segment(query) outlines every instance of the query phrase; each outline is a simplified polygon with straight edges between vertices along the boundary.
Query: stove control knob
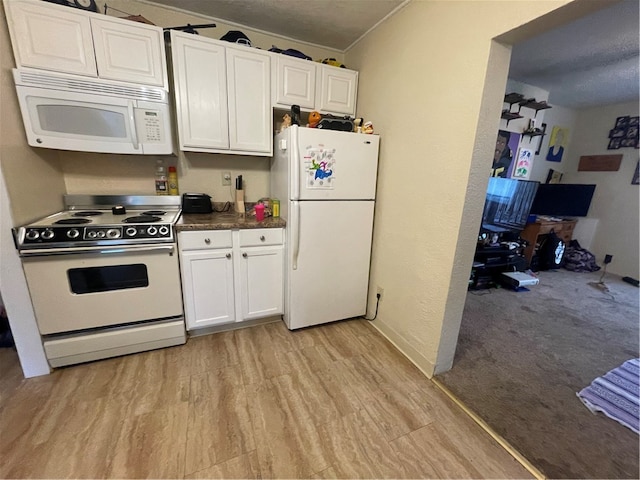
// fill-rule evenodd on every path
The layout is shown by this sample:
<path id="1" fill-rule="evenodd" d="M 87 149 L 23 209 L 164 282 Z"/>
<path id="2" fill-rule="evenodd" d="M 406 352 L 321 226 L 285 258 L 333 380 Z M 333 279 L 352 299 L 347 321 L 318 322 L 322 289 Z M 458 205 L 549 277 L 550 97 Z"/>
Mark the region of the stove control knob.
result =
<path id="1" fill-rule="evenodd" d="M 125 230 L 125 234 L 130 237 L 132 237 L 136 235 L 137 233 L 137 231 L 135 227 L 129 227 Z"/>
<path id="2" fill-rule="evenodd" d="M 152 226 L 147 229 L 147 234 L 151 236 L 155 236 L 158 232 L 157 228 Z"/>
<path id="3" fill-rule="evenodd" d="M 106 233 L 106 236 L 111 239 L 119 238 L 120 236 L 120 231 L 117 229 L 108 229 Z"/>
<path id="4" fill-rule="evenodd" d="M 101 230 L 97 232 L 97 237 L 100 238 L 104 238 L 106 234 L 104 230 Z"/>
<path id="5" fill-rule="evenodd" d="M 67 237 L 71 239 L 73 239 L 78 238 L 79 234 L 80 234 L 78 230 L 74 228 L 67 231 Z"/>
<path id="6" fill-rule="evenodd" d="M 31 240 L 35 240 L 39 238 L 40 234 L 37 230 L 28 230 L 26 234 L 26 239 Z"/>
<path id="7" fill-rule="evenodd" d="M 51 230 L 50 229 L 46 229 L 42 234 L 42 238 L 46 240 L 49 240 L 53 238 L 54 236 L 54 232 Z"/>
<path id="8" fill-rule="evenodd" d="M 96 238 L 97 234 L 97 232 L 95 231 L 89 231 L 87 234 L 88 237 L 92 239 Z"/>
<path id="9" fill-rule="evenodd" d="M 169 231 L 168 227 L 167 226 L 163 226 L 159 228 L 159 231 L 160 235 L 164 236 L 168 235 Z"/>

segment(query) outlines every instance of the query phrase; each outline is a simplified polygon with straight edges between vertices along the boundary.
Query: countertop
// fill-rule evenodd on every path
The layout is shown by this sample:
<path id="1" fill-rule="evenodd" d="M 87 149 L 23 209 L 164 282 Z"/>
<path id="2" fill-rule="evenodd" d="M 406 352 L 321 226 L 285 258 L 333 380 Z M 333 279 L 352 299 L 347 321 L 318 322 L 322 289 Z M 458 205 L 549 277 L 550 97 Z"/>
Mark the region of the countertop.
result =
<path id="1" fill-rule="evenodd" d="M 255 216 L 248 214 L 241 214 L 233 212 L 224 212 L 222 213 L 215 212 L 206 214 L 187 214 L 183 213 L 175 225 L 176 231 L 219 230 L 242 229 L 269 228 L 282 228 L 286 226 L 286 221 L 281 218 L 266 217 L 264 220 L 259 222 L 255 220 Z"/>

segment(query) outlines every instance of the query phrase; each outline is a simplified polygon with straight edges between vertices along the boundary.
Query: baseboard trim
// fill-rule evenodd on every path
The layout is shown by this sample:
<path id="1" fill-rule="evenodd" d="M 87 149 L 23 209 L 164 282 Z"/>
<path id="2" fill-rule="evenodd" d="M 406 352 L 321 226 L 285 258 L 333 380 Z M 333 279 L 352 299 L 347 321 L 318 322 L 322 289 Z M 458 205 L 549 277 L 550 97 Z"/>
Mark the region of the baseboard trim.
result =
<path id="1" fill-rule="evenodd" d="M 500 435 L 493 430 L 490 426 L 475 413 L 464 404 L 445 386 L 436 378 L 432 376 L 431 381 L 460 408 L 484 430 L 516 460 L 538 480 L 547 480 L 543 473 L 538 470 L 535 466 L 520 453 Z"/>
<path id="2" fill-rule="evenodd" d="M 383 336 L 389 341 L 412 363 L 428 378 L 432 378 L 435 366 L 414 348 L 394 330 L 383 322 L 379 321 L 369 323 Z"/>

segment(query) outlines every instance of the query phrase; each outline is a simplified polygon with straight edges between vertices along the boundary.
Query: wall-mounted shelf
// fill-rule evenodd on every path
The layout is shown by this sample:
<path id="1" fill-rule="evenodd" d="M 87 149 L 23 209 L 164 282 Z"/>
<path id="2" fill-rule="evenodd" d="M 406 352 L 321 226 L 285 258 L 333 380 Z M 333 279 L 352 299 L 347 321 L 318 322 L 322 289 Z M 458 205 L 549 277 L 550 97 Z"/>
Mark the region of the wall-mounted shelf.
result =
<path id="1" fill-rule="evenodd" d="M 506 124 L 508 125 L 509 121 L 516 119 L 523 118 L 519 113 L 511 112 L 508 110 L 503 110 L 501 116 L 501 118 L 507 120 Z"/>
<path id="2" fill-rule="evenodd" d="M 545 132 L 541 131 L 534 132 L 524 131 L 526 132 L 522 132 L 522 136 L 528 136 L 532 138 L 535 137 L 540 136 L 544 136 L 545 134 Z"/>
<path id="3" fill-rule="evenodd" d="M 524 95 L 518 93 L 512 92 L 513 93 L 506 94 L 504 98 L 504 102 L 509 104 L 511 108 L 512 104 L 519 103 L 524 97 Z"/>
<path id="4" fill-rule="evenodd" d="M 542 101 L 538 102 L 533 98 L 529 99 L 524 99 L 518 102 L 519 105 L 518 112 L 520 112 L 520 109 L 523 107 L 529 108 L 535 110 L 534 119 L 540 109 L 541 110 L 552 108 L 552 106 L 548 105 L 546 101 Z"/>

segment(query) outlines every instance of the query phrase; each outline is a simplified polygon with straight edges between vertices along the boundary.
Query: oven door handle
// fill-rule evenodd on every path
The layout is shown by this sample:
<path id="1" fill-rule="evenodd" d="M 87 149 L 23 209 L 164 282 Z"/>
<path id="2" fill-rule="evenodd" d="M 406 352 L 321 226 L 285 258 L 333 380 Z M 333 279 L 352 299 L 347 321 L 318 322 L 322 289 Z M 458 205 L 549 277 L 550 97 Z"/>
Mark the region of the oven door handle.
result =
<path id="1" fill-rule="evenodd" d="M 127 246 L 108 248 L 71 248 L 59 249 L 37 250 L 24 250 L 20 252 L 20 257 L 25 257 L 65 255 L 70 255 L 91 254 L 96 255 L 132 254 L 146 252 L 167 252 L 172 256 L 175 249 L 175 245 L 155 245 L 153 246 Z"/>

